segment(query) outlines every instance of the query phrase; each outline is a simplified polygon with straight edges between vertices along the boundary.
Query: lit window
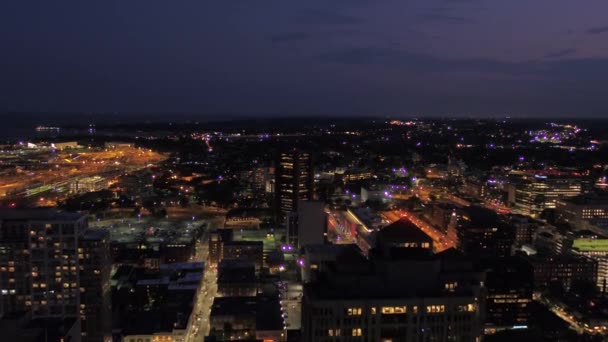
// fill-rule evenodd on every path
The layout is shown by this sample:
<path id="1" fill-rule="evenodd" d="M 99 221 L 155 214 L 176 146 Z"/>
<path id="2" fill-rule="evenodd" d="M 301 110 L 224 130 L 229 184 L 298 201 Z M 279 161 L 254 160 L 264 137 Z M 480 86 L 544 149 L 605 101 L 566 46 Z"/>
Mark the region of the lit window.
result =
<path id="1" fill-rule="evenodd" d="M 427 313 L 441 313 L 445 312 L 445 306 L 443 305 L 428 305 L 426 309 Z"/>
<path id="2" fill-rule="evenodd" d="M 362 313 L 362 308 L 348 308 L 347 311 L 347 315 L 352 316 L 361 315 Z"/>
<path id="3" fill-rule="evenodd" d="M 407 310 L 406 306 L 399 306 L 397 307 L 382 307 L 382 314 L 403 314 L 407 312 Z"/>
<path id="4" fill-rule="evenodd" d="M 460 305 L 457 307 L 457 311 L 462 312 L 472 312 L 476 311 L 476 308 L 475 304 L 467 304 L 465 305 Z"/>
<path id="5" fill-rule="evenodd" d="M 362 336 L 362 329 L 360 328 L 354 328 L 356 329 L 352 329 L 352 336 Z"/>

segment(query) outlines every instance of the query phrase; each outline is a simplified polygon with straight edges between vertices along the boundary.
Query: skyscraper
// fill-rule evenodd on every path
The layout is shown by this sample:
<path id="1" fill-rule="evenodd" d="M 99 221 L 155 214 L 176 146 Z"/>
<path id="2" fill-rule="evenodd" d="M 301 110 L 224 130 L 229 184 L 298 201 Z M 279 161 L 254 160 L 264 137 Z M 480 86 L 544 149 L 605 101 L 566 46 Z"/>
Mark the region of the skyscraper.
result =
<path id="1" fill-rule="evenodd" d="M 0 212 L 0 250 L 0 281 L 1 287 L 0 314 L 18 311 L 31 310 L 33 318 L 66 317 L 77 317 L 79 312 L 80 297 L 79 274 L 79 263 L 77 249 L 79 235 L 87 226 L 86 217 L 76 214 L 44 209 L 34 209 L 30 210 L 7 210 Z"/>
<path id="2" fill-rule="evenodd" d="M 278 217 L 288 216 L 289 212 L 294 212 L 298 210 L 298 202 L 304 200 L 311 200 L 313 197 L 313 178 L 312 159 L 311 154 L 296 148 L 293 148 L 288 150 L 280 151 L 277 156 L 275 176 L 275 196 L 277 212 Z"/>
<path id="3" fill-rule="evenodd" d="M 100 342 L 111 340 L 111 296 L 110 277 L 112 265 L 110 251 L 110 239 L 109 232 L 105 230 L 86 230 L 79 240 L 78 253 L 80 264 L 80 313 L 83 341 Z"/>
<path id="4" fill-rule="evenodd" d="M 89 341 L 87 335 L 90 330 L 97 338 L 90 341 L 103 341 L 101 325 L 106 323 L 102 311 L 109 308 L 104 300 L 104 293 L 108 293 L 108 283 L 111 264 L 108 246 L 110 240 L 98 234 L 91 235 L 85 234 L 88 225 L 86 216 L 50 209 L 32 209 L 28 210 L 0 210 L 0 317 L 15 312 L 30 311 L 32 319 L 53 320 L 71 318 L 92 323 L 82 325 L 84 341 Z"/>

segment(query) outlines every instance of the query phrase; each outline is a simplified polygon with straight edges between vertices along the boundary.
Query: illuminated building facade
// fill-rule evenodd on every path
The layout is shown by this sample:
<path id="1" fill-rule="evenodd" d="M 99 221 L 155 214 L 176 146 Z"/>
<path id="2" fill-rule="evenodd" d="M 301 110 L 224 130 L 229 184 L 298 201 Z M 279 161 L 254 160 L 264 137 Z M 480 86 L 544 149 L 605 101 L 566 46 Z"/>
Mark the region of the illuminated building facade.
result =
<path id="1" fill-rule="evenodd" d="M 79 179 L 75 181 L 70 184 L 70 193 L 82 193 L 99 191 L 107 187 L 107 181 L 103 177 L 97 176 L 87 177 Z"/>
<path id="2" fill-rule="evenodd" d="M 31 311 L 32 319 L 61 319 L 74 318 L 79 320 L 83 339 L 87 341 L 106 341 L 110 334 L 109 319 L 109 278 L 111 265 L 108 232 L 86 230 L 87 226 L 86 216 L 49 209 L 0 211 L 0 285 L 0 315 L 22 311 Z"/>
<path id="3" fill-rule="evenodd" d="M 312 167 L 312 157 L 310 153 L 302 151 L 298 149 L 290 149 L 292 150 L 283 151 L 278 154 L 275 171 L 275 197 L 277 209 L 281 216 L 286 216 L 291 212 L 296 212 L 300 201 L 313 199 L 313 185 L 314 173 Z"/>
<path id="4" fill-rule="evenodd" d="M 555 209 L 558 199 L 572 197 L 579 195 L 582 191 L 582 184 L 580 179 L 567 177 L 552 177 L 536 175 L 523 180 L 516 188 L 516 207 L 522 214 L 534 216 L 539 214 L 546 209 Z"/>
<path id="5" fill-rule="evenodd" d="M 87 227 L 86 217 L 78 214 L 67 213 L 54 210 L 41 209 L 39 210 L 8 210 L 0 212 L 0 237 L 2 253 L 0 253 L 0 283 L 2 287 L 0 299 L 0 314 L 18 311 L 32 310 L 32 318 L 79 317 L 80 296 L 79 261 L 77 250 L 79 236 Z"/>
<path id="6" fill-rule="evenodd" d="M 576 227 L 580 227 L 588 224 L 603 228 L 608 228 L 608 194 L 603 193 L 601 194 L 596 194 L 582 195 L 571 198 L 563 199 L 556 201 L 556 207 L 557 215 L 560 220 L 570 223 Z"/>
<path id="7" fill-rule="evenodd" d="M 373 174 L 371 170 L 356 169 L 345 171 L 342 177 L 342 179 L 345 183 L 361 181 L 373 178 Z"/>
<path id="8" fill-rule="evenodd" d="M 310 282 L 305 285 L 302 308 L 302 341 L 345 341 L 350 340 L 373 341 L 481 341 L 485 310 L 484 274 L 473 270 L 471 263 L 463 258 L 461 254 L 453 249 L 433 255 L 423 248 L 409 247 L 410 243 L 421 243 L 416 240 L 408 243 L 408 247 L 397 247 L 387 236 L 380 242 L 381 246 L 367 258 L 353 248 L 343 249 L 344 253 L 336 256 L 332 261 L 318 263 Z"/>
<path id="9" fill-rule="evenodd" d="M 232 241 L 233 237 L 233 229 L 219 229 L 209 232 L 209 263 L 211 267 L 217 267 L 222 258 L 223 248 L 223 243 L 226 242 Z"/>
<path id="10" fill-rule="evenodd" d="M 572 251 L 573 253 L 585 256 L 596 261 L 597 263 L 597 285 L 600 290 L 605 291 L 608 280 L 608 239 L 594 239 L 582 238 L 573 240 Z"/>

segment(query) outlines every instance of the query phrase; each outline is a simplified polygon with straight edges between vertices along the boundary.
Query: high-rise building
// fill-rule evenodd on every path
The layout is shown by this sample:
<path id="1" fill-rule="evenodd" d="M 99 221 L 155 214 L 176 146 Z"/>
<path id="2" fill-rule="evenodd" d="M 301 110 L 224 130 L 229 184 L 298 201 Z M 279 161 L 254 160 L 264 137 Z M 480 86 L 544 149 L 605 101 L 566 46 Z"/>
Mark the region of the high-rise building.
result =
<path id="1" fill-rule="evenodd" d="M 311 154 L 296 148 L 279 152 L 275 169 L 275 197 L 277 212 L 277 216 L 286 217 L 291 212 L 297 212 L 300 200 L 313 200 L 313 187 L 314 175 L 312 165 L 312 158 Z"/>
<path id="2" fill-rule="evenodd" d="M 79 258 L 77 253 L 79 236 L 87 227 L 86 216 L 49 209 L 34 209 L 32 210 L 5 210 L 0 212 L 0 286 L 2 286 L 0 300 L 0 314 L 18 311 L 32 310 L 32 318 L 69 317 L 78 317 L 80 303 Z"/>
<path id="3" fill-rule="evenodd" d="M 93 342 L 102 342 L 111 341 L 111 290 L 110 279 L 112 264 L 110 250 L 110 238 L 108 230 L 88 230 L 81 236 L 78 250 L 78 254 L 80 265 L 80 314 L 83 340 Z"/>
<path id="4" fill-rule="evenodd" d="M 415 232 L 401 224 L 380 230 L 377 248 L 368 258 L 354 248 L 343 249 L 333 260 L 319 263 L 314 271 L 319 274 L 304 286 L 302 317 L 302 341 L 347 341 L 351 340 L 382 341 L 481 341 L 485 309 L 485 293 L 483 272 L 475 272 L 470 261 L 464 259 L 460 253 L 452 249 L 438 254 L 432 254 L 430 247 L 431 237 L 420 237 L 421 231 Z M 404 228 L 406 232 L 400 233 L 398 228 Z"/>
<path id="5" fill-rule="evenodd" d="M 308 244 L 322 244 L 326 242 L 327 234 L 327 214 L 325 211 L 325 205 L 323 202 L 309 201 L 302 201 L 299 205 L 298 213 L 291 213 L 291 217 L 288 228 L 287 241 L 290 245 L 300 248 Z"/>
<path id="6" fill-rule="evenodd" d="M 108 311 L 110 260 L 107 233 L 97 232 L 87 232 L 87 216 L 50 209 L 30 209 L 28 210 L 0 210 L 0 316 L 16 312 L 30 311 L 32 319 L 77 319 L 82 329 L 84 341 L 102 341 L 109 331 L 106 320 Z"/>

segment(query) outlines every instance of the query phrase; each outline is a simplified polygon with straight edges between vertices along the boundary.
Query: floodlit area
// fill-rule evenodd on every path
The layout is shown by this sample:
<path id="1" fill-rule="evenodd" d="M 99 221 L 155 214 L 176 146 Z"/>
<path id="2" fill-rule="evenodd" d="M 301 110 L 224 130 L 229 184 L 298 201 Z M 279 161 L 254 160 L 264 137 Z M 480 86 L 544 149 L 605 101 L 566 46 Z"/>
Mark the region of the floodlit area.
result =
<path id="1" fill-rule="evenodd" d="M 103 149 L 80 148 L 67 151 L 60 151 L 52 149 L 20 149 L 4 150 L 0 152 L 0 165 L 4 167 L 0 173 L 0 198 L 43 197 L 47 194 L 57 194 L 68 192 L 71 184 L 83 178 L 97 176 L 105 177 L 107 187 L 114 182 L 114 178 L 124 173 L 141 169 L 155 164 L 166 159 L 163 155 L 150 150 L 128 146 L 120 146 L 115 148 Z"/>

